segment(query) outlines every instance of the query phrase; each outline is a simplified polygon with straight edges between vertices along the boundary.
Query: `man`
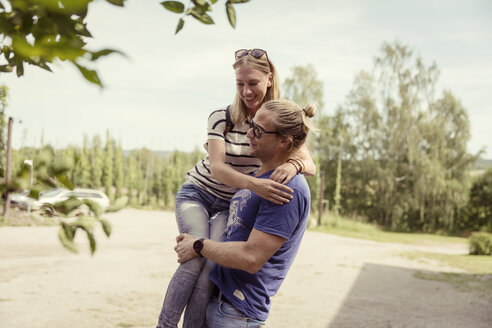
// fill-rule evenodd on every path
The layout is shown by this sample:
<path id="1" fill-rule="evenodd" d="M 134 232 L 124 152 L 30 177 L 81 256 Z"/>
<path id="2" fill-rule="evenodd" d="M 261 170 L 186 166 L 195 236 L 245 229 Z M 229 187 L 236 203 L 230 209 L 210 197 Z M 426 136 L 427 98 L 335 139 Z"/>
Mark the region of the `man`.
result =
<path id="1" fill-rule="evenodd" d="M 270 297 L 276 294 L 295 257 L 307 224 L 310 207 L 310 192 L 304 176 L 297 174 L 287 185 L 294 190 L 293 197 L 288 204 L 278 205 L 264 199 L 247 189 L 241 189 L 236 193 L 231 202 L 225 242 L 218 242 L 207 239 L 198 239 L 184 233 L 177 238 L 178 243 L 175 249 L 178 255 L 178 262 L 182 263 L 196 256 L 203 256 L 217 264 L 210 274 L 210 279 L 218 288 L 217 296 L 210 301 L 207 312 L 207 324 L 211 327 L 247 327 L 263 325 L 268 316 L 270 305 Z M 277 166 L 290 161 L 300 173 L 301 165 L 294 159 L 289 159 L 290 155 L 303 144 L 311 127 L 308 117 L 314 116 L 315 107 L 310 105 L 303 110 L 290 101 L 271 101 L 264 104 L 256 114 L 248 134 L 253 155 L 261 160 L 262 164 L 255 176 L 267 179 Z"/>

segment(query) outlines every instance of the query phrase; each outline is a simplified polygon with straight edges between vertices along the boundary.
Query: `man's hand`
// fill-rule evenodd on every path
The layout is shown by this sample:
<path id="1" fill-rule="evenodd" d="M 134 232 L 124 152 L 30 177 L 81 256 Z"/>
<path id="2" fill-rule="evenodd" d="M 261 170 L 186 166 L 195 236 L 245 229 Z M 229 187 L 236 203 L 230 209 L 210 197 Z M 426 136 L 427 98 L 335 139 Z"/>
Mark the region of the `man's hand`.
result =
<path id="1" fill-rule="evenodd" d="M 194 249 L 193 250 L 193 245 L 197 238 L 194 237 L 188 234 L 184 233 L 185 234 L 181 234 L 176 237 L 177 244 L 174 248 L 178 256 L 178 260 L 176 260 L 180 263 L 183 263 L 193 258 L 197 255 Z"/>

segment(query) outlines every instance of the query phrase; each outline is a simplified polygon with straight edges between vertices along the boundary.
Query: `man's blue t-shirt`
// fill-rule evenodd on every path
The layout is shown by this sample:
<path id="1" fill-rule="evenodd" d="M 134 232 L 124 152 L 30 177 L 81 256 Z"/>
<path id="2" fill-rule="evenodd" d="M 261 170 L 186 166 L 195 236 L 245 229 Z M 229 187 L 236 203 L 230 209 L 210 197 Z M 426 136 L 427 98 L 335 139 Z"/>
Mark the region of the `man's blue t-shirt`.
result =
<path id="1" fill-rule="evenodd" d="M 240 189 L 231 200 L 230 211 L 226 232 L 226 241 L 246 241 L 253 228 L 263 232 L 283 237 L 288 240 L 280 248 L 263 266 L 257 273 L 251 274 L 245 271 L 223 267 L 216 264 L 210 274 L 210 278 L 219 288 L 225 297 L 239 310 L 249 317 L 263 321 L 267 319 L 270 306 L 270 297 L 276 294 L 290 267 L 296 255 L 308 221 L 310 206 L 310 190 L 303 175 L 297 174 L 287 185 L 294 190 L 293 197 L 288 204 L 278 205 L 264 199 L 247 189 Z M 272 172 L 268 172 L 258 177 L 268 179 Z"/>

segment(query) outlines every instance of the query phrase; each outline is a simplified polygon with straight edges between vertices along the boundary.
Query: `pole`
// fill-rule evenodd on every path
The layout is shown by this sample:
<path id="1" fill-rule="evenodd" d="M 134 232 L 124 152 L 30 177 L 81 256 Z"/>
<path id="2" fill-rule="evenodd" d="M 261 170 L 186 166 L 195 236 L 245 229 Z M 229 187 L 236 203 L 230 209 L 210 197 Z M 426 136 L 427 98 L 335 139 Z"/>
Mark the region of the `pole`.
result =
<path id="1" fill-rule="evenodd" d="M 8 124 L 7 148 L 6 159 L 6 173 L 5 182 L 7 186 L 7 190 L 5 196 L 4 206 L 3 211 L 3 216 L 6 217 L 10 206 L 10 199 L 9 192 L 8 188 L 10 187 L 11 177 L 11 143 L 12 127 L 13 121 L 12 117 L 9 117 Z"/>
<path id="2" fill-rule="evenodd" d="M 320 173 L 320 185 L 319 204 L 318 222 L 318 226 L 321 226 L 322 222 L 323 207 L 324 191 L 324 187 L 325 173 L 326 172 L 322 171 Z"/>

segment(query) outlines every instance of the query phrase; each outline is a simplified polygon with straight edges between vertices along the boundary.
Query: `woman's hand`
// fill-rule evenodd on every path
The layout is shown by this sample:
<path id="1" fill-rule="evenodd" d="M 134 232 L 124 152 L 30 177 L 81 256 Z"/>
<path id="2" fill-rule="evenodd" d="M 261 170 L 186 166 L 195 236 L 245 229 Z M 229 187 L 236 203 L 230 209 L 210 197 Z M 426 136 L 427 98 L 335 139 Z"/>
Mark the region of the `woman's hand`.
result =
<path id="1" fill-rule="evenodd" d="M 276 168 L 272 174 L 271 173 L 270 179 L 279 183 L 286 184 L 297 174 L 297 168 L 292 163 L 286 162 Z"/>
<path id="2" fill-rule="evenodd" d="M 270 179 L 262 179 L 254 178 L 252 185 L 250 189 L 261 197 L 274 203 L 279 205 L 287 203 L 293 198 L 292 194 L 294 190 L 287 186 L 277 182 Z"/>

